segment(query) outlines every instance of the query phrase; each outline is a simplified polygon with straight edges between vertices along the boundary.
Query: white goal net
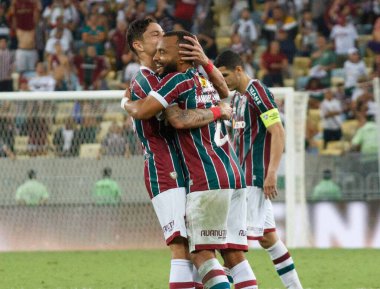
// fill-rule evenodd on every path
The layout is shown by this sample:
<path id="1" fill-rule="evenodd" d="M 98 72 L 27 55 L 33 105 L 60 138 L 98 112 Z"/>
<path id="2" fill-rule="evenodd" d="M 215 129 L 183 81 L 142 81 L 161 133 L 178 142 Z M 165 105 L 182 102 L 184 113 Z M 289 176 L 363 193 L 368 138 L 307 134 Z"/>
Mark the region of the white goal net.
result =
<path id="1" fill-rule="evenodd" d="M 1 127 L 0 142 L 0 171 L 0 251 L 9 250 L 54 250 L 152 248 L 165 246 L 160 228 L 144 185 L 143 174 L 143 158 L 140 144 L 133 133 L 130 119 L 120 110 L 119 101 L 124 91 L 74 91 L 70 92 L 28 92 L 0 93 L 0 123 Z M 285 117 L 286 139 L 285 165 L 283 172 L 285 181 L 279 201 L 286 200 L 286 242 L 290 247 L 308 246 L 308 219 L 306 207 L 304 181 L 304 151 L 303 146 L 307 96 L 288 88 L 271 89 L 279 101 Z M 120 192 L 106 198 L 95 192 L 96 182 L 102 178 L 106 168 L 112 170 L 111 179 L 115 181 L 120 188 Z M 35 175 L 36 179 L 46 187 L 49 197 L 37 196 L 33 198 L 18 193 L 19 188 L 29 179 L 31 170 Z"/>

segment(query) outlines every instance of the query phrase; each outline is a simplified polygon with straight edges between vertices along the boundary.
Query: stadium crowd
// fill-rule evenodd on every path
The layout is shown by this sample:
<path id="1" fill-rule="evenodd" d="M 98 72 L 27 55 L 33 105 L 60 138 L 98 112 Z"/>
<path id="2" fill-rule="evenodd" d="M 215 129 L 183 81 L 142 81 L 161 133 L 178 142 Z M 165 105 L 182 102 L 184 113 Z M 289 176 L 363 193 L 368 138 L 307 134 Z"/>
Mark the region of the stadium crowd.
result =
<path id="1" fill-rule="evenodd" d="M 377 109 L 373 97 L 372 78 L 380 75 L 380 1 L 320 0 L 277 1 L 173 0 L 114 0 L 110 1 L 94 0 L 0 0 L 0 91 L 53 91 L 125 89 L 139 67 L 136 58 L 128 48 L 126 37 L 126 31 L 131 21 L 149 16 L 154 17 L 165 31 L 186 29 L 197 35 L 208 57 L 213 60 L 224 48 L 229 48 L 241 55 L 245 62 L 245 69 L 251 77 L 259 78 L 270 87 L 292 86 L 296 89 L 310 91 L 306 140 L 306 150 L 311 153 L 340 154 L 351 148 L 351 141 L 357 129 L 365 126 Z M 39 102 L 2 102 L 0 114 L 0 156 L 15 157 L 15 136 L 27 138 L 27 152 L 30 156 L 45 155 L 50 146 L 58 156 L 79 156 L 79 146 L 86 143 L 100 143 L 100 154 L 123 155 L 140 154 L 141 150 L 132 134 L 132 129 L 128 120 L 116 112 L 106 118 L 105 114 L 110 111 L 109 103 L 97 101 L 83 101 L 70 104 Z M 364 138 L 375 138 L 376 128 L 362 134 Z M 60 112 L 63 106 L 66 110 L 66 118 Z M 116 148 L 109 150 L 107 144 Z"/>

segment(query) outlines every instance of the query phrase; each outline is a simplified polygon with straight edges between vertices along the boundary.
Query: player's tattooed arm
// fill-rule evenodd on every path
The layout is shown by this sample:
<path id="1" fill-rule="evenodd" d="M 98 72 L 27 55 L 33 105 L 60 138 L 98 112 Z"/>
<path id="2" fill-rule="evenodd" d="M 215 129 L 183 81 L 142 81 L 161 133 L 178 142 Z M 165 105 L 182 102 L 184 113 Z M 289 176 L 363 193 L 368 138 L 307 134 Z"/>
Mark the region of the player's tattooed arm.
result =
<path id="1" fill-rule="evenodd" d="M 209 79 L 212 83 L 216 90 L 217 90 L 221 99 L 229 97 L 229 91 L 226 83 L 222 74 L 212 63 L 208 58 L 204 52 L 202 47 L 196 37 L 194 38 L 185 35 L 185 39 L 191 42 L 193 45 L 185 44 L 178 44 L 182 48 L 179 52 L 182 60 L 194 61 L 198 65 L 202 65 L 207 74 Z"/>
<path id="2" fill-rule="evenodd" d="M 201 127 L 206 125 L 211 122 L 215 121 L 214 114 L 211 109 L 192 109 L 184 110 L 178 107 L 178 104 L 173 106 L 169 107 L 165 110 L 165 117 L 174 128 L 179 129 L 188 129 Z M 231 107 L 225 103 L 220 103 L 219 105 L 221 113 L 220 119 L 230 119 L 232 111 Z"/>

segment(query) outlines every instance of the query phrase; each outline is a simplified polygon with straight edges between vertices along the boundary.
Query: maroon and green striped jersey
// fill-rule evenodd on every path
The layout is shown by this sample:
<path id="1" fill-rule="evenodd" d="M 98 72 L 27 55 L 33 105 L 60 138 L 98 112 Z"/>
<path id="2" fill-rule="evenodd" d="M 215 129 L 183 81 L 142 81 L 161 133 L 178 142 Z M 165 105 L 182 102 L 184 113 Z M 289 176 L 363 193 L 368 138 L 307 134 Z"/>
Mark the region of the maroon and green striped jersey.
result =
<path id="1" fill-rule="evenodd" d="M 219 148 L 214 141 L 214 137 L 216 128 L 216 121 L 200 128 L 177 130 L 177 142 L 179 149 L 179 155 L 182 159 L 184 164 L 184 172 L 187 182 L 187 186 L 188 192 L 222 189 L 237 189 L 245 186 L 244 174 L 240 166 L 232 147 L 228 142 Z M 210 82 L 202 76 L 193 68 L 190 68 L 184 73 L 171 73 L 164 77 L 156 88 L 150 94 L 156 98 L 165 108 L 176 101 L 181 109 L 200 109 L 209 108 L 218 103 L 220 99 L 218 94 Z"/>
<path id="2" fill-rule="evenodd" d="M 232 124 L 233 130 L 233 145 L 238 156 L 241 165 L 245 173 L 247 186 L 256 186 L 262 188 L 268 167 L 270 158 L 271 137 L 260 117 L 260 115 L 274 108 L 277 108 L 273 95 L 265 85 L 258 80 L 251 80 L 246 89 L 245 93 L 241 95 L 237 91 L 231 101 L 233 108 L 233 120 Z"/>
<path id="3" fill-rule="evenodd" d="M 134 119 L 134 123 L 135 131 L 141 142 L 144 150 L 144 175 L 146 187 L 151 198 L 167 190 L 180 187 L 185 187 L 185 183 L 183 173 L 178 156 L 174 138 L 164 134 L 162 128 L 164 125 L 163 121 L 160 121 L 155 117 L 148 120 L 138 120 Z M 142 66 L 131 83 L 131 99 L 136 100 L 145 98 L 152 89 L 157 86 L 160 80 L 149 68 Z"/>

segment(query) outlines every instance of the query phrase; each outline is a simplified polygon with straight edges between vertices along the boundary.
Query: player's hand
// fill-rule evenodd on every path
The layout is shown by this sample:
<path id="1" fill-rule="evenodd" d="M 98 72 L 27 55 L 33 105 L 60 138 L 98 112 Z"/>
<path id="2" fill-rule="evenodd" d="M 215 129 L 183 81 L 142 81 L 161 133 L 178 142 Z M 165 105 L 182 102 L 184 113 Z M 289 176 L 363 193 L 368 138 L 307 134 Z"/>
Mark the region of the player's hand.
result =
<path id="1" fill-rule="evenodd" d="M 194 61 L 196 65 L 200 65 L 204 66 L 208 64 L 209 59 L 208 58 L 205 54 L 202 47 L 199 42 L 197 38 L 193 38 L 188 36 L 184 36 L 184 38 L 192 43 L 193 43 L 193 45 L 185 44 L 179 44 L 180 48 L 182 48 L 179 52 L 180 55 L 182 60 L 190 61 Z"/>
<path id="2" fill-rule="evenodd" d="M 272 200 L 276 198 L 278 194 L 277 191 L 277 176 L 275 172 L 272 172 L 268 171 L 267 175 L 264 181 L 264 189 L 263 187 L 265 198 L 268 199 Z"/>
<path id="3" fill-rule="evenodd" d="M 230 120 L 232 116 L 232 107 L 227 103 L 221 102 L 217 105 L 220 107 L 221 111 L 221 119 L 226 120 Z"/>

